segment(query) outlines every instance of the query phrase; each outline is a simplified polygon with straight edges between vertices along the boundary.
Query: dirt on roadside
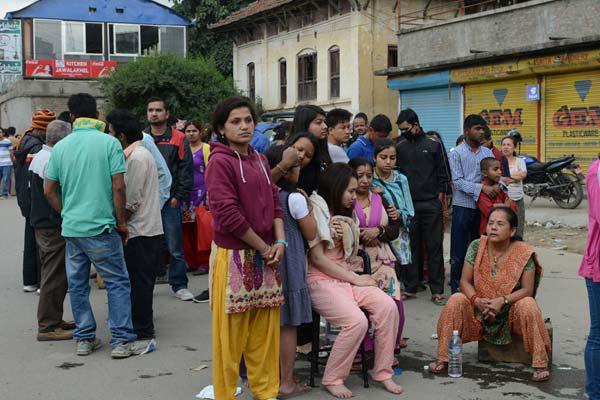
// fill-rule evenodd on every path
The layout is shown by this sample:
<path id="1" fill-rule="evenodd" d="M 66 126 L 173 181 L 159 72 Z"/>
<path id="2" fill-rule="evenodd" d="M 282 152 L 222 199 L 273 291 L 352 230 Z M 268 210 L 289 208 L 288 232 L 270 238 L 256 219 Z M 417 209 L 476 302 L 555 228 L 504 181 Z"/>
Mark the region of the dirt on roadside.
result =
<path id="1" fill-rule="evenodd" d="M 541 247 L 554 249 L 558 251 L 562 251 L 579 254 L 584 254 L 586 242 L 588 232 L 586 227 L 564 227 L 548 229 L 544 226 L 538 226 L 528 225 L 525 230 L 525 240 L 534 247 Z"/>

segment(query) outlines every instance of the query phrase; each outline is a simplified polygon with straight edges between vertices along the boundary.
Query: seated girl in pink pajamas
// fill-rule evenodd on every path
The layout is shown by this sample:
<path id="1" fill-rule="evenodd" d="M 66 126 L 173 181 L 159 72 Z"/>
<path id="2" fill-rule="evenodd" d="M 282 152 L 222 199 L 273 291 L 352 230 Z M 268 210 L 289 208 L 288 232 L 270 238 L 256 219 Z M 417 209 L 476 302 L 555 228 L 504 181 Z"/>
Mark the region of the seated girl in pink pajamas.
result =
<path id="1" fill-rule="evenodd" d="M 318 227 L 318 240 L 311 242 L 311 249 L 309 253 L 308 282 L 313 308 L 330 323 L 341 328 L 330 354 L 321 384 L 336 398 L 351 398 L 353 393 L 344 385 L 344 380 L 348 377 L 357 351 L 368 329 L 368 322 L 361 308 L 366 309 L 375 328 L 375 361 L 372 378 L 382 384 L 387 391 L 396 394 L 402 393 L 402 388 L 392 380 L 393 374 L 394 350 L 399 324 L 399 314 L 393 299 L 376 286 L 376 282 L 368 275 L 357 275 L 347 260 L 348 251 L 355 245 L 346 240 L 339 240 L 332 230 L 333 237 L 328 234 L 332 218 L 347 217 L 342 219 L 348 224 L 345 229 L 353 230 L 358 238 L 358 230 L 353 213 L 353 205 L 356 198 L 357 180 L 351 167 L 345 164 L 338 163 L 330 165 L 321 178 L 317 195 L 310 196 L 314 207 L 322 213 L 315 213 Z"/>

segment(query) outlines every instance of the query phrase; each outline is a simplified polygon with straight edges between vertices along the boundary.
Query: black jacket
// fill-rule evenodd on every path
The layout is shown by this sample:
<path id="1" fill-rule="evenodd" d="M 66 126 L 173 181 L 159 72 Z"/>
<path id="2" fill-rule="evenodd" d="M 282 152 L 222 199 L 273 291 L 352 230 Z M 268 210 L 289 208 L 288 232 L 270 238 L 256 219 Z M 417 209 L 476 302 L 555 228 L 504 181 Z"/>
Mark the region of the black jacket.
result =
<path id="1" fill-rule="evenodd" d="M 172 198 L 176 198 L 180 201 L 184 200 L 188 200 L 193 189 L 194 178 L 193 171 L 193 160 L 190 146 L 185 134 L 171 127 L 167 127 L 166 132 L 160 136 L 153 136 L 149 127 L 144 131 L 154 138 L 155 143 L 166 162 L 172 176 L 172 181 L 170 193 Z"/>
<path id="2" fill-rule="evenodd" d="M 442 146 L 437 140 L 421 131 L 420 135 L 414 135 L 410 134 L 400 137 L 397 141 L 397 169 L 408 178 L 412 199 L 414 201 L 427 201 L 437 198 L 440 193 L 446 193 L 450 181 L 449 172 L 444 157 Z"/>
<path id="3" fill-rule="evenodd" d="M 51 206 L 44 194 L 44 181 L 43 172 L 45 169 L 43 165 L 37 170 L 32 170 L 28 173 L 31 198 L 30 223 L 34 229 L 60 229 L 61 225 L 61 216 Z"/>
<path id="4" fill-rule="evenodd" d="M 42 139 L 36 136 L 31 132 L 26 132 L 18 144 L 17 149 L 13 152 L 14 157 L 15 186 L 18 204 L 24 217 L 28 218 L 30 214 L 31 202 L 31 197 L 29 187 L 29 181 L 28 172 L 29 166 L 34 156 L 42 149 L 44 142 Z"/>

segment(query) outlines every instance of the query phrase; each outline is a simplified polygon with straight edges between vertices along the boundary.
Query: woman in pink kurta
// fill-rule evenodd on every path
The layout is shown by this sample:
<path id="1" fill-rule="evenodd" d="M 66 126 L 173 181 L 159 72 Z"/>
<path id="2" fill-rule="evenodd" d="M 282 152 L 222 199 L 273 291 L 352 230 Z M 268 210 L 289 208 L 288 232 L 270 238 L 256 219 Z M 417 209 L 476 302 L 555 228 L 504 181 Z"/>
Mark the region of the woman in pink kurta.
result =
<path id="1" fill-rule="evenodd" d="M 585 278 L 588 292 L 591 324 L 585 351 L 586 381 L 586 392 L 590 399 L 600 399 L 600 176 L 598 172 L 600 160 L 597 160 L 588 167 L 586 183 L 588 198 L 588 236 L 585 253 L 579 271 L 579 275 Z"/>

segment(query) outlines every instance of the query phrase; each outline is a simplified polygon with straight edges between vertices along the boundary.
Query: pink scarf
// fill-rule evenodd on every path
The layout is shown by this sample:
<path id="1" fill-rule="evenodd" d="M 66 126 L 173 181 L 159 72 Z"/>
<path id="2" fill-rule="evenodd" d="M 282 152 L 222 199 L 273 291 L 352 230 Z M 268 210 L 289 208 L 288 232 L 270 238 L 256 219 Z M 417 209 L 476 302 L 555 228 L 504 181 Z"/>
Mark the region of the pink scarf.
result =
<path id="1" fill-rule="evenodd" d="M 358 198 L 355 202 L 354 207 L 359 223 L 360 228 L 372 228 L 381 225 L 382 214 L 383 210 L 383 206 L 382 199 L 380 195 L 376 193 L 370 193 L 370 199 L 371 203 L 370 210 L 369 220 L 367 223 L 367 217 L 358 200 Z"/>

